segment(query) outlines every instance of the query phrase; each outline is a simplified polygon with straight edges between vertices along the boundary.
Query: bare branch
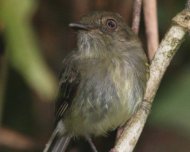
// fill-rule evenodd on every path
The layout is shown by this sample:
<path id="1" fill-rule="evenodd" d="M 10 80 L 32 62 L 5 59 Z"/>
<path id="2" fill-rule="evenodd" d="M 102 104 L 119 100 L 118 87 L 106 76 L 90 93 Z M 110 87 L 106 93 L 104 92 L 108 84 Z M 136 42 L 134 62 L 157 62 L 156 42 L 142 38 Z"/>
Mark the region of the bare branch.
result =
<path id="1" fill-rule="evenodd" d="M 133 6 L 133 18 L 132 25 L 132 29 L 137 35 L 139 31 L 140 20 L 141 8 L 142 4 L 142 0 L 135 0 Z"/>
<path id="2" fill-rule="evenodd" d="M 147 118 L 150 111 L 149 110 L 150 108 L 158 88 L 161 80 L 165 72 L 171 61 L 177 50 L 180 46 L 184 39 L 184 37 L 188 30 L 190 30 L 190 12 L 186 9 L 180 13 L 173 19 L 173 23 L 172 25 L 166 34 L 159 47 L 151 64 L 150 69 L 150 77 L 147 83 L 147 86 L 145 94 L 144 99 L 141 106 L 134 116 L 132 117 L 128 123 L 127 123 L 122 135 L 121 136 L 117 141 L 114 150 L 116 152 L 132 152 L 136 144 L 144 126 Z"/>
<path id="3" fill-rule="evenodd" d="M 152 0 L 150 3 L 150 0 L 143 0 L 143 6 L 145 22 L 146 31 L 147 41 L 148 55 L 150 60 L 152 60 L 152 58 L 153 58 L 158 47 L 159 41 L 158 35 L 158 31 L 157 14 L 157 5 L 156 0 Z"/>

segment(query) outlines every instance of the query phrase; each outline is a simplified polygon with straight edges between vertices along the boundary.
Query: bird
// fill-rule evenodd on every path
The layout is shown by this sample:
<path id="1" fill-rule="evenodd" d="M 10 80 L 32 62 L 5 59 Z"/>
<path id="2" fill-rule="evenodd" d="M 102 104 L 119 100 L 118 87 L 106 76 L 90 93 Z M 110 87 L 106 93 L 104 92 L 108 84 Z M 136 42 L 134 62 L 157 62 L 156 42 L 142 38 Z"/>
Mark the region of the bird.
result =
<path id="1" fill-rule="evenodd" d="M 68 25 L 77 32 L 77 46 L 63 61 L 63 69 L 60 75 L 59 89 L 55 109 L 56 121 L 57 123 L 54 131 L 43 152 L 60 152 L 65 150 L 71 138 L 78 137 L 85 137 L 89 142 L 94 152 L 98 151 L 91 139 L 92 137 L 105 136 L 107 132 L 124 125 L 134 113 L 135 113 L 143 99 L 144 94 L 148 77 L 148 60 L 138 36 L 134 33 L 118 13 L 105 11 L 94 11 L 82 17 L 79 22 L 71 23 Z"/>

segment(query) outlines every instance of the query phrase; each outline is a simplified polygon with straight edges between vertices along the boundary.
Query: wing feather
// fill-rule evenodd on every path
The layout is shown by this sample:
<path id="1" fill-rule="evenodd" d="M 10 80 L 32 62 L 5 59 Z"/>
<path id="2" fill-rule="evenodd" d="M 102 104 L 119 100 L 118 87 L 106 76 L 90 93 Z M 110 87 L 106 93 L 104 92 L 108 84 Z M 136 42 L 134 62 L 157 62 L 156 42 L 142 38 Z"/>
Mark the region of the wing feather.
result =
<path id="1" fill-rule="evenodd" d="M 71 58 L 68 58 L 68 59 L 64 61 L 64 67 L 60 75 L 60 82 L 59 84 L 60 86 L 57 99 L 55 109 L 56 119 L 57 123 L 61 118 L 63 118 L 65 113 L 72 103 L 73 100 L 76 94 L 78 86 L 80 82 L 80 76 L 78 71 L 77 68 L 72 60 L 68 60 Z"/>

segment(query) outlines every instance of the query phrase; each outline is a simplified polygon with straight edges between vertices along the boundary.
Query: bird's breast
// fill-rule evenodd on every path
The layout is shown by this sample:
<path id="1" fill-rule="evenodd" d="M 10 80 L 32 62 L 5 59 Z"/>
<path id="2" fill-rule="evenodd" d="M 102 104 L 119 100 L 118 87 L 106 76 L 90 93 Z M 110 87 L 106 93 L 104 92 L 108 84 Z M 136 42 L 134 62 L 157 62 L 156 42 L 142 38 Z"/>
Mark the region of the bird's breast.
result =
<path id="1" fill-rule="evenodd" d="M 118 63 L 111 62 L 107 63 L 103 62 L 104 63 L 98 62 L 100 63 L 83 65 L 81 71 L 81 81 L 75 98 L 72 105 L 68 116 L 67 123 L 68 127 L 73 134 L 77 134 L 82 135 L 86 133 L 88 134 L 92 134 L 96 135 L 103 134 L 108 130 L 113 129 L 126 122 L 132 112 L 135 105 L 133 97 L 134 88 L 130 85 L 136 81 L 131 80 L 132 74 L 127 68 L 128 67 L 122 68 L 129 65 L 122 65 L 125 63 L 116 62 Z"/>

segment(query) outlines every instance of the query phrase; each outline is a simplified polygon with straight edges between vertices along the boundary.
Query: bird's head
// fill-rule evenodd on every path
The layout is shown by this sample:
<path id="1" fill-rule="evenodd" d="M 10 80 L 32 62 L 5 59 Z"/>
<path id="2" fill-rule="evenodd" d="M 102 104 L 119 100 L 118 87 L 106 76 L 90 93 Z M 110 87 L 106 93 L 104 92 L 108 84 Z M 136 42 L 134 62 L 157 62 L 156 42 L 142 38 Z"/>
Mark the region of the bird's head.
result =
<path id="1" fill-rule="evenodd" d="M 119 14 L 111 12 L 99 11 L 95 12 L 93 12 L 81 18 L 81 20 L 77 23 L 70 23 L 69 26 L 74 29 L 78 31 L 78 39 L 77 43 L 79 52 L 89 57 L 104 56 L 106 56 L 111 53 L 116 53 L 118 51 L 127 50 L 127 47 L 131 45 L 131 42 L 133 42 L 137 40 L 135 35 L 127 25 L 124 20 Z"/>

